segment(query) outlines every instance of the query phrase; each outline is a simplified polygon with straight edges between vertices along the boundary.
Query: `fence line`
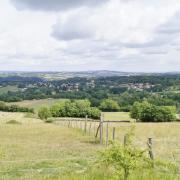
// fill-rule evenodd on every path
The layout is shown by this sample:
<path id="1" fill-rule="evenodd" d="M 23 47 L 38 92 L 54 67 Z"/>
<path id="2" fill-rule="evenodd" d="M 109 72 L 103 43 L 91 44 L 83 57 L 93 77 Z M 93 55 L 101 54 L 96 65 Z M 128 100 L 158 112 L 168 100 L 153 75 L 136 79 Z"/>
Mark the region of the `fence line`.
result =
<path id="1" fill-rule="evenodd" d="M 87 115 L 85 118 L 61 118 L 55 119 L 56 121 L 56 123 L 60 123 L 64 126 L 66 126 L 69 128 L 73 128 L 80 129 L 86 135 L 94 137 L 96 142 L 98 140 L 101 145 L 109 146 L 108 145 L 110 140 L 112 139 L 112 141 L 116 140 L 119 137 L 115 134 L 117 133 L 116 128 L 115 126 L 110 126 L 110 123 L 122 123 L 131 122 L 127 120 L 121 121 L 110 121 L 104 120 L 104 116 L 102 114 L 100 120 L 89 119 Z M 161 142 L 163 143 L 165 142 L 178 143 L 177 141 L 163 140 L 158 139 L 149 137 L 148 139 L 147 137 L 147 142 L 146 146 L 148 150 L 149 157 L 153 160 L 155 157 L 154 150 L 155 152 L 155 147 L 157 142 Z M 124 135 L 124 145 L 128 144 L 127 143 L 127 137 L 125 133 Z M 120 126 L 124 126 L 129 127 L 132 125 L 127 124 L 123 124 Z M 139 142 L 144 142 L 141 140 L 139 140 Z M 112 134 L 110 134 L 111 130 L 112 130 Z M 173 148 L 173 150 L 176 150 L 176 148 Z M 177 148 L 177 150 L 180 150 L 180 148 Z M 103 125 L 106 124 L 106 126 Z M 179 162 L 178 159 L 177 162 Z"/>

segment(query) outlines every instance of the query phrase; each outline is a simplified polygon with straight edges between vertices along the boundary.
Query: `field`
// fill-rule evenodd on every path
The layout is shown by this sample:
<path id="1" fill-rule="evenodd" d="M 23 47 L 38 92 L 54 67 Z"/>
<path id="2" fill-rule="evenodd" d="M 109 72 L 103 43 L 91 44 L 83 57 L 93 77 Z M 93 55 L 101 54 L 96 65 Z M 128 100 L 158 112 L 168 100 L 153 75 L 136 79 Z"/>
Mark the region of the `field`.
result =
<path id="1" fill-rule="evenodd" d="M 102 114 L 104 115 L 104 120 L 107 121 L 128 121 L 132 122 L 135 120 L 131 118 L 129 113 L 123 112 L 106 112 Z"/>
<path id="2" fill-rule="evenodd" d="M 40 107 L 45 106 L 49 107 L 56 103 L 60 101 L 65 101 L 65 99 L 42 99 L 40 100 L 25 100 L 20 102 L 16 102 L 8 103 L 9 104 L 14 104 L 24 107 L 33 108 L 37 111 Z"/>
<path id="3" fill-rule="evenodd" d="M 0 180 L 6 180 L 33 179 L 42 180 L 46 179 L 79 180 L 106 180 L 110 179 L 110 173 L 106 171 L 103 167 L 100 169 L 93 167 L 97 160 L 97 156 L 99 151 L 106 147 L 98 144 L 94 143 L 94 127 L 97 127 L 98 123 L 92 124 L 91 122 L 91 132 L 85 135 L 83 131 L 84 124 L 81 124 L 82 129 L 77 129 L 81 125 L 74 122 L 72 126 L 77 128 L 68 128 L 67 123 L 61 122 L 53 124 L 44 123 L 40 120 L 35 118 L 30 118 L 22 113 L 10 113 L 0 112 Z M 153 150 L 155 154 L 155 158 L 160 158 L 172 161 L 178 164 L 180 159 L 180 130 L 179 132 L 180 125 L 177 123 L 161 123 L 157 124 L 149 123 L 114 123 L 109 125 L 109 140 L 111 140 L 112 127 L 116 127 L 116 140 L 122 143 L 124 134 L 128 132 L 131 126 L 135 124 L 135 142 L 137 146 L 146 148 L 146 144 L 147 138 L 151 136 L 153 139 Z M 154 179 L 165 179 L 170 180 L 179 179 L 179 175 L 164 175 L 159 173 L 157 174 L 151 174 L 152 178 L 150 178 L 148 174 L 143 174 L 145 180 Z M 19 122 L 19 124 L 7 124 L 7 121 L 15 120 Z M 129 179 L 134 180 L 139 180 L 138 176 L 134 175 Z M 89 122 L 86 127 L 89 131 L 90 124 Z M 106 125 L 104 125 L 104 133 L 106 130 Z"/>
<path id="4" fill-rule="evenodd" d="M 11 85 L 4 87 L 0 87 L 0 95 L 5 94 L 9 91 L 14 92 L 18 91 L 18 87 L 16 86 L 9 86 Z"/>
<path id="5" fill-rule="evenodd" d="M 18 120 L 23 124 L 6 124 L 5 119 L 1 122 L 0 127 L 0 179 L 6 180 L 33 179 L 73 179 L 73 174 L 82 174 L 89 167 L 91 163 L 95 161 L 95 153 L 100 147 L 99 145 L 88 143 L 89 137 L 83 136 L 79 130 L 74 130 L 66 128 L 52 124 L 46 124 L 39 121 L 35 122 L 34 120 L 26 119 L 22 120 L 22 114 L 15 113 L 14 115 L 16 120 L 20 119 Z M 1 116 L 1 120 L 5 116 L 4 112 Z M 11 115 L 8 112 L 7 116 L 12 119 Z M 24 121 L 27 120 L 27 123 Z"/>

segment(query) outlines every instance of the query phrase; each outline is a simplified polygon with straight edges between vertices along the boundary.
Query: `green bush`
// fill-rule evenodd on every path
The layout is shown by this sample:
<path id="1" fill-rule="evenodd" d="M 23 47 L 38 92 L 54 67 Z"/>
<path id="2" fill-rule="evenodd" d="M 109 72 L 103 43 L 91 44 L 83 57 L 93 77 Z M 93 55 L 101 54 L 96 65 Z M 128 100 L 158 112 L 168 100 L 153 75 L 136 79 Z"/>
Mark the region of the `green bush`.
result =
<path id="1" fill-rule="evenodd" d="M 131 171 L 148 167 L 149 169 L 152 165 L 151 161 L 145 156 L 145 153 L 146 151 L 141 150 L 137 148 L 132 145 L 132 138 L 134 134 L 133 129 L 127 134 L 127 141 L 125 145 L 124 146 L 119 143 L 115 142 L 112 142 L 112 144 L 106 150 L 102 152 L 101 156 L 102 162 L 109 166 L 114 168 L 116 173 L 119 177 L 122 177 L 122 174 L 124 174 L 124 180 L 127 180 L 131 173 Z"/>
<path id="2" fill-rule="evenodd" d="M 47 120 L 50 116 L 51 118 L 51 113 L 49 109 L 46 107 L 41 107 L 38 112 L 38 115 L 40 119 L 45 120 Z"/>
<path id="3" fill-rule="evenodd" d="M 117 102 L 113 100 L 109 99 L 106 99 L 102 101 L 99 107 L 102 111 L 107 112 L 116 112 L 120 110 L 120 108 Z"/>
<path id="4" fill-rule="evenodd" d="M 98 108 L 92 107 L 90 108 L 89 109 L 87 114 L 89 115 L 87 116 L 93 119 L 100 119 L 101 113 L 101 112 Z"/>

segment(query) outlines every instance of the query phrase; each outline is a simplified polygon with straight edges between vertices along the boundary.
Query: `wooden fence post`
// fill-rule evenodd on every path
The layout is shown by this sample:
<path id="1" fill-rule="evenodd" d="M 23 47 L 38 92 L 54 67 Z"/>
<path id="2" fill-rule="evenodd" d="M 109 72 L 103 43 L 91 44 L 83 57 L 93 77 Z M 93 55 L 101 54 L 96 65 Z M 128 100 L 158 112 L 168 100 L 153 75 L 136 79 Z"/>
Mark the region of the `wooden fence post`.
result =
<path id="1" fill-rule="evenodd" d="M 124 146 L 128 145 L 127 144 L 127 134 L 125 134 L 124 137 Z"/>
<path id="2" fill-rule="evenodd" d="M 148 143 L 147 144 L 148 146 L 150 159 L 154 160 L 154 157 L 152 147 L 152 138 L 148 138 Z"/>
<path id="3" fill-rule="evenodd" d="M 94 137 L 96 134 L 96 122 L 94 120 Z"/>
<path id="4" fill-rule="evenodd" d="M 86 114 L 85 121 L 84 131 L 86 134 L 87 130 L 87 120 L 88 116 Z"/>
<path id="5" fill-rule="evenodd" d="M 91 122 L 88 123 L 90 123 L 89 126 L 89 136 L 91 133 Z"/>
<path id="6" fill-rule="evenodd" d="M 69 129 L 70 127 L 70 122 L 69 120 L 68 127 Z"/>
<path id="7" fill-rule="evenodd" d="M 112 134 L 113 132 L 112 136 L 113 142 L 115 139 L 115 127 L 113 127 L 113 131 Z"/>
<path id="8" fill-rule="evenodd" d="M 101 113 L 100 124 L 100 143 L 102 146 L 103 142 L 103 115 Z"/>
<path id="9" fill-rule="evenodd" d="M 108 146 L 108 140 L 109 136 L 108 138 L 109 128 L 109 123 L 107 121 L 106 134 L 106 146 Z"/>

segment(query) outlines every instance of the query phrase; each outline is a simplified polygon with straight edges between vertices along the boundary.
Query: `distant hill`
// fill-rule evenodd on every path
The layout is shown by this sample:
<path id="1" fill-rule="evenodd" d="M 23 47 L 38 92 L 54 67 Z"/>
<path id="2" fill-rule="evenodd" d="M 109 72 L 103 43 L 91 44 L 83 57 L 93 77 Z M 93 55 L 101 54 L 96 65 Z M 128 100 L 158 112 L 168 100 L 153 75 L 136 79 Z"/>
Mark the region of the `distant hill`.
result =
<path id="1" fill-rule="evenodd" d="M 104 77 L 121 76 L 127 76 L 136 75 L 140 75 L 140 73 L 130 73 L 126 72 L 112 71 L 104 70 L 101 70 L 97 71 L 86 71 L 68 72 L 33 72 L 0 72 L 0 77 L 18 76 L 25 77 L 37 77 L 49 80 L 53 80 L 64 79 L 76 77 L 84 77 L 88 78 L 95 77 Z"/>
<path id="2" fill-rule="evenodd" d="M 148 73 L 130 72 L 113 71 L 103 70 L 97 70 L 95 71 L 86 71 L 68 72 L 64 71 L 60 72 L 10 72 L 4 71 L 6 72 L 0 72 L 0 77 L 4 77 L 15 76 L 34 78 L 35 77 L 42 78 L 48 80 L 55 80 L 71 78 L 76 77 L 83 77 L 87 78 L 98 77 L 104 77 L 121 76 L 132 76 L 149 75 L 171 75 L 180 74 L 180 72 L 176 72 L 158 73 Z"/>

